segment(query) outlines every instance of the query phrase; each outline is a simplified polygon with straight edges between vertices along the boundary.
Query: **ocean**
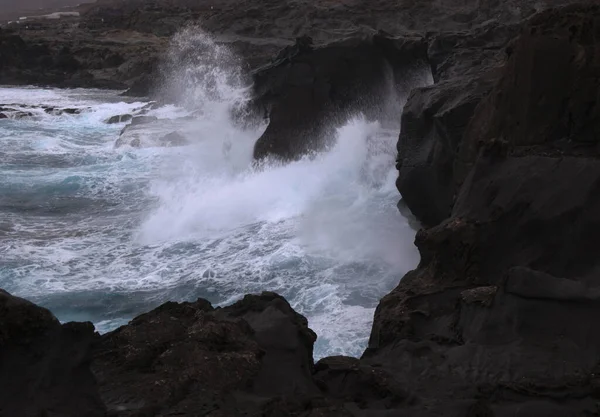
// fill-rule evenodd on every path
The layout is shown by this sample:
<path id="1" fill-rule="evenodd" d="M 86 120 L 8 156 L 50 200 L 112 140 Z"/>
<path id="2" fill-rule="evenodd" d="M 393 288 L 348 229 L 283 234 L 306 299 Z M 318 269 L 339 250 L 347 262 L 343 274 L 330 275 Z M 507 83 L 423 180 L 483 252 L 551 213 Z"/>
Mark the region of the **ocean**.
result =
<path id="1" fill-rule="evenodd" d="M 395 147 L 399 130 L 354 114 L 337 130 L 335 147 L 324 153 L 287 164 L 273 164 L 257 167 L 252 162 L 252 147 L 266 126 L 262 122 L 246 128 L 232 121 L 231 109 L 247 98 L 248 90 L 214 59 L 174 75 L 182 98 L 176 105 L 122 98 L 118 92 L 80 89 L 67 90 L 29 87 L 0 87 L 0 108 L 9 118 L 0 120 L 0 288 L 49 308 L 61 321 L 92 321 L 100 333 L 110 331 L 164 302 L 206 298 L 216 306 L 230 304 L 250 292 L 273 291 L 283 295 L 298 312 L 308 317 L 309 325 L 318 335 L 314 356 L 342 355 L 359 356 L 366 346 L 375 308 L 380 298 L 397 285 L 403 274 L 416 266 L 419 258 L 413 243 L 415 232 L 395 206 L 400 196 L 395 187 Z M 147 115 L 149 122 L 128 129 L 118 141 L 126 122 L 107 124 L 112 115 Z M 162 138 L 174 131 L 180 140 L 175 145 Z"/>

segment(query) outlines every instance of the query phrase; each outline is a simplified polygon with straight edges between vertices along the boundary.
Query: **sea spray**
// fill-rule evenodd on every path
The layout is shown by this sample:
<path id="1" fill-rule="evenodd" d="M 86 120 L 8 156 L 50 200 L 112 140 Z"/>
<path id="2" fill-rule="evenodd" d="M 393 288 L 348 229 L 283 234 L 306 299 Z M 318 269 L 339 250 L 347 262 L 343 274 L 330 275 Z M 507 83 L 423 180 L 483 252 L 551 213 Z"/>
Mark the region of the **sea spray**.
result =
<path id="1" fill-rule="evenodd" d="M 134 110 L 145 103 L 122 103 L 119 97 L 91 91 L 32 90 L 16 96 L 13 89 L 0 89 L 0 93 L 14 101 L 30 93 L 42 96 L 50 91 L 54 102 L 89 109 L 53 126 L 44 120 L 11 121 L 0 126 L 0 142 L 6 155 L 0 166 L 4 189 L 19 191 L 8 200 L 6 192 L 0 199 L 0 210 L 11 226 L 0 229 L 0 286 L 50 308 L 62 320 L 91 320 L 104 332 L 163 302 L 207 298 L 216 305 L 231 303 L 246 294 L 274 290 L 287 298 L 295 309 L 306 316 L 319 337 L 315 351 L 317 357 L 334 354 L 360 355 L 366 344 L 375 305 L 419 259 L 412 242 L 415 234 L 395 208 L 398 196 L 394 186 L 396 129 L 386 129 L 357 115 L 335 131 L 336 144 L 327 152 L 284 165 L 252 167 L 252 148 L 264 127 L 243 130 L 231 120 L 231 109 L 248 99 L 247 85 L 233 55 L 204 34 L 186 29 L 174 39 L 170 55 L 173 71 L 171 80 L 162 87 L 170 90 L 177 104 L 153 109 L 148 114 L 183 124 L 190 144 L 182 147 L 113 148 L 121 127 L 103 123 L 108 116 Z M 203 52 L 187 61 L 194 50 Z"/>

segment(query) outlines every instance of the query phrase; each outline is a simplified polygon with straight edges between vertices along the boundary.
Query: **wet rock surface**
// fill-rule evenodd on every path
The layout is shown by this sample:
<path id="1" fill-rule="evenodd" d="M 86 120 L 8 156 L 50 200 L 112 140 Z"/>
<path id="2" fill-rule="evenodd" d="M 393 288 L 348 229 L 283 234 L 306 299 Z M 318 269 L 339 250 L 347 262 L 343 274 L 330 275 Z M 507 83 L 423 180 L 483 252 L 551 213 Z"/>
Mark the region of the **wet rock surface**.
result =
<path id="1" fill-rule="evenodd" d="M 361 113 L 372 119 L 391 117 L 397 119 L 397 98 L 408 95 L 408 86 L 424 84 L 429 74 L 425 45 L 420 38 L 391 38 L 381 33 L 364 39 L 357 38 L 315 49 L 310 38 L 299 38 L 294 46 L 284 49 L 272 65 L 261 69 L 254 75 L 255 104 L 262 106 L 269 117 L 269 125 L 254 147 L 254 157 L 259 160 L 268 157 L 289 160 L 296 159 L 308 153 L 322 150 L 332 143 L 335 136 L 335 128 L 354 115 Z"/>
<path id="2" fill-rule="evenodd" d="M 314 2 L 303 0 L 277 1 L 273 0 L 249 1 L 200 2 L 185 0 L 147 2 L 143 0 L 102 0 L 94 3 L 75 5 L 68 10 L 76 14 L 54 19 L 42 17 L 52 11 L 53 3 L 45 3 L 48 9 L 29 14 L 26 20 L 3 25 L 0 29 L 0 84 L 27 84 L 75 87 L 107 88 L 129 90 L 129 96 L 147 96 L 160 81 L 160 61 L 172 35 L 188 24 L 200 22 L 203 29 L 214 36 L 219 43 L 227 45 L 244 59 L 248 69 L 255 69 L 268 63 L 280 49 L 293 44 L 297 37 L 311 36 L 318 46 L 352 37 L 370 36 L 381 30 L 396 35 L 465 31 L 484 23 L 495 22 L 505 24 L 517 23 L 544 8 L 559 4 L 557 0 L 512 0 L 504 2 L 493 0 L 450 1 L 441 5 L 434 1 L 418 2 L 403 0 L 399 2 L 361 0 Z"/>
<path id="3" fill-rule="evenodd" d="M 129 124 L 125 125 L 122 129 L 118 139 L 114 142 L 116 148 L 127 145 L 135 148 L 158 147 L 172 147 L 189 145 L 190 141 L 185 131 L 189 120 L 180 120 L 160 119 L 154 116 L 134 116 Z"/>
<path id="4" fill-rule="evenodd" d="M 115 124 L 127 122 L 132 120 L 133 116 L 129 114 L 124 114 L 120 115 L 116 115 L 109 118 L 106 122 L 108 124 Z"/>
<path id="5" fill-rule="evenodd" d="M 415 238 L 422 260 L 378 306 L 367 351 L 361 358 L 330 357 L 313 364 L 314 332 L 283 298 L 271 293 L 249 296 L 226 308 L 214 308 L 206 301 L 167 303 L 109 334 L 95 336 L 91 325 L 83 323 L 60 324 L 48 311 L 0 291 L 0 415 L 222 416 L 501 417 L 595 416 L 599 414 L 600 337 L 595 324 L 600 315 L 597 249 L 600 245 L 600 163 L 598 158 L 600 79 L 600 5 L 589 3 L 544 11 L 522 22 L 535 11 L 531 2 L 510 2 L 488 8 L 499 20 L 463 2 L 453 9 L 423 8 L 394 5 L 399 10 L 415 10 L 414 20 L 404 22 L 413 28 L 439 24 L 438 30 L 410 38 L 371 34 L 327 46 L 314 45 L 326 36 L 319 31 L 312 44 L 302 37 L 255 74 L 258 110 L 271 118 L 270 128 L 261 139 L 268 152 L 289 159 L 323 145 L 305 144 L 294 129 L 305 129 L 310 117 L 323 121 L 353 109 L 352 88 L 360 78 L 375 92 L 386 67 L 393 76 L 396 58 L 406 48 L 429 63 L 434 84 L 412 90 L 404 109 L 398 147 L 398 184 L 404 203 L 424 225 Z M 114 20 L 121 30 L 141 30 L 150 37 L 169 30 L 167 18 L 156 29 L 146 26 L 152 9 L 134 10 L 140 20 Z M 395 21 L 387 3 L 369 3 L 383 25 Z M 227 6 L 214 4 L 208 23 L 220 21 Z M 120 10 L 116 3 L 107 2 L 89 16 Z M 283 25 L 282 21 L 259 29 L 275 35 Z M 164 137 L 179 138 L 179 131 L 170 128 Z M 327 6 L 350 13 L 344 3 Z M 90 30 L 103 30 L 102 21 L 97 19 Z M 380 111 L 380 101 L 363 107 Z M 190 5 L 188 13 L 202 13 Z M 123 135 L 136 133 L 133 125 Z M 64 68 L 76 68 L 67 59 Z"/>
<path id="6" fill-rule="evenodd" d="M 386 368 L 415 390 L 423 403 L 457 405 L 464 402 L 471 414 L 446 414 L 506 416 L 589 415 L 597 414 L 597 391 L 598 341 L 592 329 L 600 307 L 596 301 L 598 263 L 589 250 L 597 245 L 598 218 L 596 214 L 599 166 L 593 132 L 598 128 L 598 116 L 590 98 L 598 94 L 600 69 L 594 62 L 600 45 L 598 34 L 600 6 L 582 4 L 544 12 L 532 18 L 521 30 L 518 38 L 507 47 L 495 84 L 471 111 L 471 117 L 457 132 L 449 165 L 430 165 L 452 175 L 456 198 L 430 223 L 437 225 L 420 231 L 415 239 L 421 254 L 420 266 L 403 278 L 399 286 L 381 301 L 376 313 L 369 347 L 361 361 Z M 402 154 L 404 142 L 401 134 L 399 146 Z"/>

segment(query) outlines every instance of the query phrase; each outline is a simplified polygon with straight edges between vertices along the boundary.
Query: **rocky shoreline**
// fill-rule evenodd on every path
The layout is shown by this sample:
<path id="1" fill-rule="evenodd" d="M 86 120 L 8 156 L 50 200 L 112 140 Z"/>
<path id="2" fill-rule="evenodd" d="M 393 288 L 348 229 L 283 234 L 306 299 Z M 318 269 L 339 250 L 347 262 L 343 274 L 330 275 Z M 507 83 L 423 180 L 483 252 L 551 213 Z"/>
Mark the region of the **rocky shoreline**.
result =
<path id="1" fill-rule="evenodd" d="M 231 306 L 214 309 L 207 300 L 165 304 L 106 335 L 98 335 L 90 323 L 60 323 L 48 310 L 0 291 L 0 416 L 362 416 L 551 417 L 600 415 L 600 337 L 593 322 L 599 316 L 596 248 L 600 247 L 600 163 L 600 5 L 590 2 L 541 11 L 542 2 L 486 2 L 487 8 L 465 5 L 448 9 L 385 2 L 328 4 L 313 18 L 294 26 L 297 8 L 319 9 L 315 3 L 263 3 L 253 9 L 245 2 L 196 5 L 191 4 L 143 6 L 106 1 L 98 3 L 77 21 L 76 34 L 67 41 L 65 29 L 43 28 L 36 34 L 4 28 L 0 34 L 0 83 L 128 87 L 153 77 L 152 69 L 174 28 L 191 18 L 203 17 L 209 30 L 247 53 L 243 56 L 254 71 L 254 112 L 269 115 L 271 124 L 254 149 L 256 158 L 271 156 L 287 159 L 326 147 L 327 127 L 338 118 L 357 109 L 378 114 L 385 110 L 377 99 L 382 79 L 402 93 L 402 78 L 427 66 L 435 83 L 416 83 L 405 103 L 398 146 L 398 185 L 403 203 L 424 225 L 415 238 L 422 260 L 377 307 L 369 346 L 361 358 L 329 357 L 314 363 L 312 351 L 316 337 L 304 319 L 276 294 L 250 295 Z M 342 35 L 339 40 L 315 28 L 325 19 Z M 82 60 L 86 33 L 103 34 Z M 271 63 L 264 57 L 288 45 Z M 314 38 L 295 37 L 313 30 Z M 95 58 L 105 67 L 91 69 Z M 269 12 L 282 18 L 269 23 Z M 128 40 L 117 47 L 116 35 Z M 309 127 L 313 141 L 304 140 Z M 340 40 L 351 31 L 352 40 Z M 364 20 L 362 31 L 353 31 Z M 121 58 L 109 59 L 118 50 Z"/>

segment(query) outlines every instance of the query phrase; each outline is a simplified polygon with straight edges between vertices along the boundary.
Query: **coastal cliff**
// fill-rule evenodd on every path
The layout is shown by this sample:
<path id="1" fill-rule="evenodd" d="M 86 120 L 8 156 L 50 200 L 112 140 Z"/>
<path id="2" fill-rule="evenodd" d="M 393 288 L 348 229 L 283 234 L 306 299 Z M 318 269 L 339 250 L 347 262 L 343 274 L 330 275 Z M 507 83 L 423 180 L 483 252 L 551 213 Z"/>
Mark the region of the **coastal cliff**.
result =
<path id="1" fill-rule="evenodd" d="M 355 416 L 550 417 L 599 415 L 600 338 L 594 325 L 600 314 L 598 272 L 600 181 L 600 6 L 592 2 L 536 11 L 541 2 L 489 2 L 487 9 L 467 6 L 442 8 L 372 2 L 363 9 L 339 3 L 320 9 L 316 4 L 276 3 L 250 14 L 242 1 L 237 15 L 227 3 L 198 6 L 191 4 L 137 8 L 118 2 L 101 2 L 82 15 L 71 41 L 50 41 L 47 27 L 37 34 L 11 29 L 0 31 L 0 83 L 14 82 L 123 88 L 155 77 L 153 64 L 179 21 L 204 16 L 207 29 L 226 39 L 225 26 L 246 36 L 230 43 L 245 53 L 249 67 L 254 68 L 255 107 L 270 116 L 272 126 L 262 135 L 254 155 L 260 159 L 265 152 L 287 159 L 327 146 L 321 141 L 304 142 L 307 120 L 318 120 L 313 138 L 326 137 L 326 123 L 361 106 L 378 114 L 383 110 L 372 99 L 356 104 L 352 93 L 375 96 L 383 73 L 397 80 L 409 69 L 430 71 L 434 83 L 407 91 L 398 144 L 398 188 L 402 194 L 401 209 L 409 209 L 423 225 L 414 240 L 422 259 L 377 306 L 369 345 L 361 358 L 329 357 L 314 363 L 312 351 L 316 336 L 305 319 L 277 294 L 249 295 L 229 307 L 215 308 L 205 300 L 165 304 L 112 332 L 99 336 L 90 323 L 60 323 L 48 310 L 0 291 L 0 416 Z M 127 39 L 123 45 L 102 49 L 122 56 L 95 70 L 74 45 L 86 30 Z M 350 30 L 354 40 L 339 43 L 316 26 L 329 12 L 332 28 Z M 299 28 L 289 26 L 300 6 L 317 12 Z M 260 33 L 271 40 L 260 43 L 250 29 L 264 18 Z M 268 12 L 290 18 L 269 23 Z M 105 62 L 93 47 L 88 56 Z M 302 31 L 315 36 L 293 39 Z M 270 52 L 288 46 L 276 58 Z M 47 65 L 35 59 L 47 55 Z M 353 29 L 364 21 L 360 34 Z"/>

